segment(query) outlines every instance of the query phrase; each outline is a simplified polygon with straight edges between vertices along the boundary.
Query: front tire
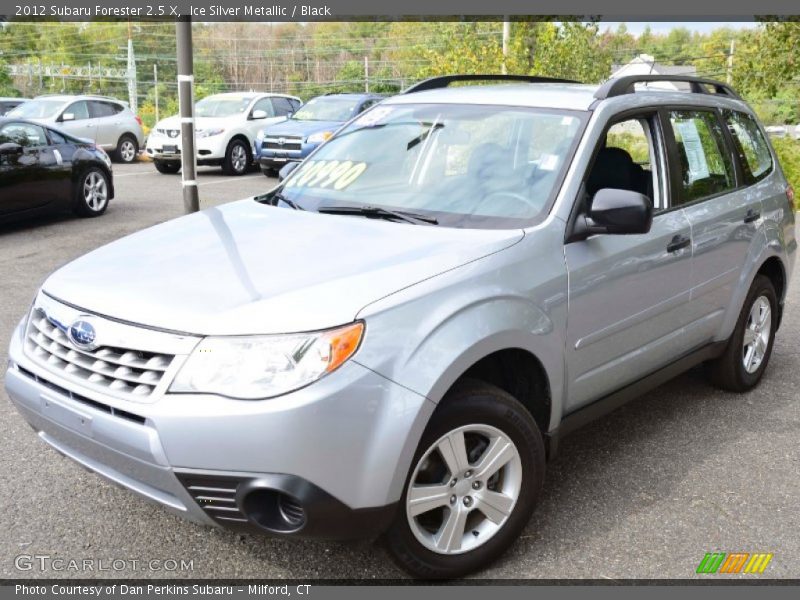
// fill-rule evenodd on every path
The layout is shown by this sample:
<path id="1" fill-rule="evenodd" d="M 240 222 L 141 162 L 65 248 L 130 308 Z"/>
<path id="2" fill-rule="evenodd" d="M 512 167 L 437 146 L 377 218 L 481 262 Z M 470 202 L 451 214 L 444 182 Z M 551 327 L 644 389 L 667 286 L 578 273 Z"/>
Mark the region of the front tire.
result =
<path id="1" fill-rule="evenodd" d="M 385 537 L 389 551 L 399 566 L 416 577 L 430 579 L 460 577 L 488 565 L 508 549 L 525 527 L 533 510 L 544 480 L 545 452 L 541 433 L 528 411 L 513 397 L 497 387 L 477 381 L 468 381 L 451 391 L 437 409 L 423 435 L 412 464 L 398 513 Z"/>
<path id="2" fill-rule="evenodd" d="M 775 331 L 778 302 L 773 284 L 766 276 L 758 275 L 754 280 L 746 298 L 736 326 L 723 355 L 708 364 L 708 372 L 711 382 L 722 389 L 734 392 L 747 392 L 759 383 L 768 364 L 774 344 Z"/>
<path id="3" fill-rule="evenodd" d="M 269 178 L 276 178 L 278 175 L 278 171 L 276 168 L 272 167 L 261 166 L 260 168 L 263 175 L 264 175 Z"/>
<path id="4" fill-rule="evenodd" d="M 222 168 L 225 174 L 229 175 L 240 176 L 247 173 L 251 160 L 249 146 L 244 141 L 237 139 L 233 139 L 229 144 L 226 150 L 225 157 L 222 164 Z"/>
<path id="5" fill-rule="evenodd" d="M 118 140 L 117 148 L 114 154 L 114 159 L 118 162 L 124 164 L 129 164 L 135 161 L 139 152 L 138 141 L 131 135 L 125 134 Z"/>
<path id="6" fill-rule="evenodd" d="M 109 198 L 109 183 L 108 176 L 100 169 L 96 167 L 92 167 L 81 174 L 75 186 L 73 210 L 77 215 L 85 217 L 96 217 L 102 215 L 107 209 Z"/>
<path id="7" fill-rule="evenodd" d="M 172 161 L 154 160 L 153 163 L 156 169 L 159 173 L 166 174 L 175 174 L 179 171 L 181 167 L 181 163 L 177 161 Z"/>

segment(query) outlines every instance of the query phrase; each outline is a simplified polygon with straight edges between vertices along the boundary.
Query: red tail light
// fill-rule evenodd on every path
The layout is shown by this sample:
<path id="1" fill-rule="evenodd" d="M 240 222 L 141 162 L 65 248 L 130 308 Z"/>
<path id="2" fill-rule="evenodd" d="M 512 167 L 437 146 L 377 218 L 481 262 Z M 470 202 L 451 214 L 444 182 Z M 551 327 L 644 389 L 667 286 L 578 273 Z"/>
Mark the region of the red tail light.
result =
<path id="1" fill-rule="evenodd" d="M 794 207 L 795 197 L 795 193 L 792 186 L 788 185 L 786 189 L 786 194 L 788 201 L 789 199 L 790 206 Z"/>
<path id="2" fill-rule="evenodd" d="M 142 126 L 143 124 L 142 119 L 137 115 L 135 118 L 139 125 Z"/>

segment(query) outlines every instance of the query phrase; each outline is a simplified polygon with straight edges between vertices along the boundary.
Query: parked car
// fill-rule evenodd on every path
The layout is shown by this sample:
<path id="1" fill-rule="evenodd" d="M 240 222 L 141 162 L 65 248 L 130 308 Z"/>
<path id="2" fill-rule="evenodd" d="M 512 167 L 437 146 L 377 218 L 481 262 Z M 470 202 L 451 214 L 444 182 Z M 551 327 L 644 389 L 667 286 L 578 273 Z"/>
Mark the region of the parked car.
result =
<path id="1" fill-rule="evenodd" d="M 446 87 L 477 76 L 448 76 L 426 81 L 362 113 L 264 195 L 176 219 L 122 238 L 60 268 L 47 279 L 12 337 L 5 384 L 11 399 L 41 439 L 67 457 L 184 517 L 203 523 L 283 537 L 370 537 L 381 533 L 397 563 L 418 577 L 458 577 L 482 567 L 505 551 L 525 528 L 541 492 L 546 466 L 564 435 L 694 365 L 705 363 L 714 384 L 741 393 L 759 384 L 770 358 L 797 252 L 791 189 L 754 111 L 725 83 L 683 76 L 635 75 L 591 86 L 537 77 L 496 76 L 504 85 Z M 647 91 L 634 84 L 665 79 L 690 83 L 692 91 Z"/>
<path id="2" fill-rule="evenodd" d="M 110 159 L 104 151 L 88 140 L 79 140 L 62 131 L 27 120 L 0 117 L 0 220 L 22 218 L 45 212 L 69 209 L 81 216 L 92 217 L 103 214 L 114 195 L 113 179 Z"/>
<path id="3" fill-rule="evenodd" d="M 243 175 L 253 162 L 253 142 L 259 130 L 266 125 L 283 121 L 302 105 L 301 99 L 292 96 L 268 93 L 225 93 L 209 96 L 197 102 L 195 110 L 197 165 L 221 165 L 227 175 Z M 162 173 L 177 173 L 180 169 L 181 139 L 180 116 L 172 116 L 157 123 L 147 139 L 147 153 L 152 159 L 157 170 Z"/>
<path id="4" fill-rule="evenodd" d="M 93 140 L 96 145 L 104 150 L 117 161 L 123 163 L 130 163 L 136 160 L 144 140 L 141 119 L 133 113 L 125 102 L 110 97 L 87 95 L 48 95 L 40 96 L 17 107 L 9 112 L 8 116 L 30 120 L 54 127 L 77 138 Z"/>
<path id="5" fill-rule="evenodd" d="M 27 101 L 27 99 L 23 98 L 0 97 L 0 117 L 5 116 L 7 113 L 21 104 Z"/>
<path id="6" fill-rule="evenodd" d="M 331 136 L 346 122 L 383 99 L 382 95 L 366 94 L 329 94 L 311 99 L 286 121 L 263 128 L 259 131 L 254 144 L 254 152 L 264 174 L 268 176 L 274 176 L 276 171 L 290 161 L 300 161 Z"/>

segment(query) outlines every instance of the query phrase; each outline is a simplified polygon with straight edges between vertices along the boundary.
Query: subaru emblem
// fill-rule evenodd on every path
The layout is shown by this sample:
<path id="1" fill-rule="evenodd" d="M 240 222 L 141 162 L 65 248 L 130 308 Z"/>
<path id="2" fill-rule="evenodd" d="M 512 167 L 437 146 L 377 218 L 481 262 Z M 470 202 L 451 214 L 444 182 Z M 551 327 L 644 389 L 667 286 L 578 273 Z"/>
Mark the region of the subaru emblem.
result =
<path id="1" fill-rule="evenodd" d="M 86 320 L 80 319 L 72 323 L 68 330 L 68 337 L 73 344 L 79 348 L 84 349 L 91 349 L 95 347 L 94 344 L 96 337 L 96 332 L 94 326 Z"/>

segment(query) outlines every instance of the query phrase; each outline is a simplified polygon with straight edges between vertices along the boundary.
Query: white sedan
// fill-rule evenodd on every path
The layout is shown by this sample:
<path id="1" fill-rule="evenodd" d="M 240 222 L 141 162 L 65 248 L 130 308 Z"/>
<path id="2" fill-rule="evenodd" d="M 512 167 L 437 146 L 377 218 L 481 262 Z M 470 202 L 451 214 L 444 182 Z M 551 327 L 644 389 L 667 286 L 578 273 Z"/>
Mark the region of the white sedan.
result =
<path id="1" fill-rule="evenodd" d="M 195 104 L 196 153 L 198 165 L 221 165 L 227 175 L 241 175 L 246 173 L 254 158 L 252 152 L 253 142 L 259 130 L 268 125 L 282 121 L 295 112 L 302 104 L 299 98 L 280 94 L 247 92 L 249 93 L 225 93 L 208 96 Z M 181 119 L 177 115 L 159 121 L 151 131 L 146 144 L 146 152 L 152 159 L 157 170 L 162 173 L 177 173 L 181 166 Z"/>

